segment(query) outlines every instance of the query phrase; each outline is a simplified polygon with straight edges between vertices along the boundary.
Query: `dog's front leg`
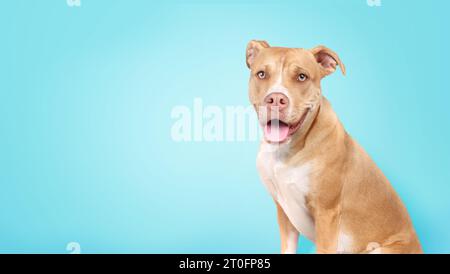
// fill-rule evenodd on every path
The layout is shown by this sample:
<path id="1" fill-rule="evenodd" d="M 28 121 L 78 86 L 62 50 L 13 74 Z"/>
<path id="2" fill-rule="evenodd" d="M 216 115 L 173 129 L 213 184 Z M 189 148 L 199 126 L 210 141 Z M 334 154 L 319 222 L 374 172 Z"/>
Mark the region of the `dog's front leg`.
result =
<path id="1" fill-rule="evenodd" d="M 277 214 L 280 232 L 281 244 L 281 254 L 295 254 L 297 251 L 299 233 L 290 221 L 284 211 L 279 204 L 275 202 L 277 206 Z"/>

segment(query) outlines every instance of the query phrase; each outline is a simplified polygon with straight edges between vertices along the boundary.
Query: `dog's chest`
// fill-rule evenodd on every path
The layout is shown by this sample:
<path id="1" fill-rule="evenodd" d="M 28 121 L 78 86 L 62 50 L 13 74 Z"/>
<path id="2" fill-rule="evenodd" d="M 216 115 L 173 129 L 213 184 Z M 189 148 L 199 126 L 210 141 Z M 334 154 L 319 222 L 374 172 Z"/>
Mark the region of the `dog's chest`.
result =
<path id="1" fill-rule="evenodd" d="M 301 234 L 314 241 L 315 237 L 315 231 L 314 222 L 306 205 L 306 198 L 310 191 L 312 163 L 308 162 L 294 166 L 286 165 L 281 159 L 279 150 L 272 151 L 262 148 L 258 155 L 257 166 L 263 182 L 272 196 L 283 209 L 291 222 Z"/>

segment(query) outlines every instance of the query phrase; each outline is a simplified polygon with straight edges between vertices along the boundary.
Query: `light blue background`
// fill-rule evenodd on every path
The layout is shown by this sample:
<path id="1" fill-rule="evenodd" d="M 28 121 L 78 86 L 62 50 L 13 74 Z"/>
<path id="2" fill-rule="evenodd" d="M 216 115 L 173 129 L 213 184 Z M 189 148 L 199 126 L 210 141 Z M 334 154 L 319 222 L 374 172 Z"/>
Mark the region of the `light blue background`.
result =
<path id="1" fill-rule="evenodd" d="M 0 252 L 66 253 L 66 243 L 79 242 L 83 253 L 115 252 L 162 253 L 276 253 L 280 250 L 274 203 L 259 180 L 255 166 L 258 142 L 174 143 L 170 137 L 172 107 L 176 105 L 192 106 L 194 97 L 200 97 L 206 105 L 247 105 L 248 71 L 243 57 L 249 39 L 264 39 L 275 45 L 309 48 L 322 43 L 337 51 L 349 71 L 345 78 L 338 72 L 324 81 L 323 90 L 351 135 L 360 142 L 386 174 L 406 204 L 426 252 L 450 252 L 450 145 L 449 36 L 448 34 L 450 1 L 382 1 L 382 7 L 368 7 L 366 0 L 252 1 L 135 1 L 81 0 L 81 8 L 69 7 L 64 0 L 11 0 L 0 3 Z M 299 252 L 314 252 L 313 245 L 302 237 Z"/>

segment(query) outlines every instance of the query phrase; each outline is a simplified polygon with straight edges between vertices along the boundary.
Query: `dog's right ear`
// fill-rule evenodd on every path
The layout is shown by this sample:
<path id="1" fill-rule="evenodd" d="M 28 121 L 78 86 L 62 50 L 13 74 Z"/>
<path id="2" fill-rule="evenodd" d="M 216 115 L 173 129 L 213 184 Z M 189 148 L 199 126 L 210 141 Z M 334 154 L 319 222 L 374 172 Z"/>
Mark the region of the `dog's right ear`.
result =
<path id="1" fill-rule="evenodd" d="M 268 43 L 265 41 L 261 41 L 253 40 L 248 43 L 246 51 L 246 61 L 248 68 L 251 68 L 251 66 L 253 63 L 256 57 L 259 53 L 261 49 L 270 47 Z"/>
<path id="2" fill-rule="evenodd" d="M 346 74 L 346 70 L 344 65 L 337 54 L 335 52 L 328 48 L 324 46 L 318 46 L 312 49 L 311 50 L 312 55 L 313 54 L 321 68 L 323 73 L 323 77 L 335 72 L 336 71 L 336 67 L 338 66 L 340 67 L 343 74 L 344 75 Z"/>

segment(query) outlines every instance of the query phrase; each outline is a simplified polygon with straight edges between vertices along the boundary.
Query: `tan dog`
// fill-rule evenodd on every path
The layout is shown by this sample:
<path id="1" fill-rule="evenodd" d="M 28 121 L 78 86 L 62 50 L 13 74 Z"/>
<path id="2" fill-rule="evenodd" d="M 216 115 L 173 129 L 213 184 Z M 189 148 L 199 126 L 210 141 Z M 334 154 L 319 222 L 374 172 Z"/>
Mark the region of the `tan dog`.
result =
<path id="1" fill-rule="evenodd" d="M 281 253 L 296 253 L 299 232 L 316 243 L 317 253 L 422 253 L 421 247 L 406 209 L 385 176 L 361 147 L 347 134 L 328 101 L 323 96 L 321 90 L 321 79 L 335 71 L 338 65 L 345 75 L 345 68 L 336 53 L 325 47 L 321 46 L 311 49 L 270 47 L 266 41 L 251 41 L 248 45 L 246 53 L 247 64 L 251 71 L 249 86 L 249 97 L 257 112 L 265 136 L 257 158 L 257 166 L 262 179 L 276 203 L 281 236 Z"/>

